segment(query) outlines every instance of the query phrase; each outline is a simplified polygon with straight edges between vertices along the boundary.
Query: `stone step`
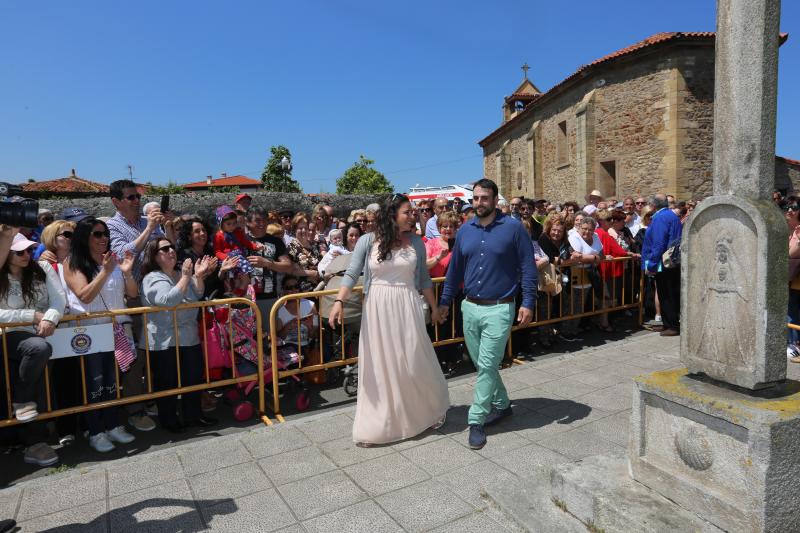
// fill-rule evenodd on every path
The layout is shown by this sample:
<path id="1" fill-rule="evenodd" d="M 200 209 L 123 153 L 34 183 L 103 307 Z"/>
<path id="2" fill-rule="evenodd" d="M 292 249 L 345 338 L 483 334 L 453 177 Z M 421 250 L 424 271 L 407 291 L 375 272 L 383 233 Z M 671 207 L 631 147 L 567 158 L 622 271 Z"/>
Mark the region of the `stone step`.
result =
<path id="1" fill-rule="evenodd" d="M 606 456 L 593 456 L 580 461 L 537 470 L 513 484 L 489 491 L 486 496 L 520 526 L 531 532 L 549 532 L 554 531 L 575 533 L 588 531 L 653 533 L 723 533 L 718 528 L 630 478 L 626 459 Z"/>

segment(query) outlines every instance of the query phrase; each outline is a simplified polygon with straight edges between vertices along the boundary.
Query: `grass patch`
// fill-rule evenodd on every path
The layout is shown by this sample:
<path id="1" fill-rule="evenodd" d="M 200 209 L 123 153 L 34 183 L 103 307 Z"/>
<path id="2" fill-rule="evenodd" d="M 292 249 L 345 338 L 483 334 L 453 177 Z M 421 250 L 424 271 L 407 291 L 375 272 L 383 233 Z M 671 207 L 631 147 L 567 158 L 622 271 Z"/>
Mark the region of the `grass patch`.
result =
<path id="1" fill-rule="evenodd" d="M 590 520 L 586 523 L 586 527 L 589 532 L 594 533 L 605 533 L 604 529 L 597 526 L 594 522 Z"/>
<path id="2" fill-rule="evenodd" d="M 552 501 L 554 505 L 564 512 L 569 512 L 566 503 L 558 498 L 554 497 L 552 497 Z"/>
<path id="3" fill-rule="evenodd" d="M 60 466 L 48 469 L 45 474 L 47 476 L 53 475 L 71 470 L 71 469 L 75 468 L 75 465 L 63 464 Z"/>

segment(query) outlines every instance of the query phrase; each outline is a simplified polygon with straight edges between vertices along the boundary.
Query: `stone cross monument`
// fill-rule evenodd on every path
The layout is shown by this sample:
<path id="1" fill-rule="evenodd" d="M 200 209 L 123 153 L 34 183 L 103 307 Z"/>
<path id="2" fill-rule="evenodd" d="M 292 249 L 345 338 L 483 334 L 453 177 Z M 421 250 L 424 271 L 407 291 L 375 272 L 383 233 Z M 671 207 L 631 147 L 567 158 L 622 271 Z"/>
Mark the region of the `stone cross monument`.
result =
<path id="1" fill-rule="evenodd" d="M 629 450 L 630 467 L 633 478 L 725 531 L 800 531 L 800 492 L 793 487 L 800 475 L 800 383 L 786 381 L 787 225 L 770 198 L 774 185 L 774 157 L 780 0 L 717 0 L 714 138 L 714 196 L 703 201 L 684 227 L 682 247 L 682 317 L 681 358 L 687 369 L 659 372 L 637 378 Z"/>
<path id="2" fill-rule="evenodd" d="M 774 171 L 780 0 L 718 0 L 715 65 L 714 141 L 713 161 L 715 196 L 702 203 L 684 230 L 684 259 L 682 269 L 682 322 L 685 334 L 681 340 L 681 356 L 690 373 L 703 373 L 714 379 L 749 389 L 765 387 L 786 378 L 785 331 L 787 300 L 787 245 L 786 224 L 771 200 L 774 183 Z"/>

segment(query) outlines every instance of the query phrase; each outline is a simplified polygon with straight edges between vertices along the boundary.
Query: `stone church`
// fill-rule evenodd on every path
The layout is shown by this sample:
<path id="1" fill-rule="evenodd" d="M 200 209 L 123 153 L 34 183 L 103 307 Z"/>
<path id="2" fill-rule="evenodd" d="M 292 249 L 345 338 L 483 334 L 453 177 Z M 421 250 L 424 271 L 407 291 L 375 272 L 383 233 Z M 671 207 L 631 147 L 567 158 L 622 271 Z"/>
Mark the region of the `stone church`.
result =
<path id="1" fill-rule="evenodd" d="M 670 33 L 657 34 L 585 65 L 546 92 L 540 91 L 527 75 L 528 65 L 523 66 L 524 80 L 504 102 L 502 125 L 480 141 L 484 156 L 484 176 L 496 181 L 505 198 L 521 195 L 558 202 L 573 200 L 582 202 L 590 191 L 598 188 L 605 197 L 648 194 L 658 191 L 674 195 L 680 200 L 705 197 L 712 193 L 713 104 L 714 92 L 714 32 Z M 800 188 L 800 161 L 776 157 L 776 187 L 783 190 Z M 785 43 L 789 35 L 781 34 L 780 43 Z"/>

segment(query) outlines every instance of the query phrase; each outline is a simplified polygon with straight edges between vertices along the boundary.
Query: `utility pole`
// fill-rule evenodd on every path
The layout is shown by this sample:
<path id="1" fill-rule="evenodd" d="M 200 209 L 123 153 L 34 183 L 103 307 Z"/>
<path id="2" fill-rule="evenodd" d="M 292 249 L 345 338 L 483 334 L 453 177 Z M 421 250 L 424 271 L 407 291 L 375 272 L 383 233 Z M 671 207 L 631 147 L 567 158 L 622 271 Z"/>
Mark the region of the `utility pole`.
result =
<path id="1" fill-rule="evenodd" d="M 133 174 L 134 166 L 130 164 L 128 164 L 127 167 L 130 179 L 133 180 Z"/>

